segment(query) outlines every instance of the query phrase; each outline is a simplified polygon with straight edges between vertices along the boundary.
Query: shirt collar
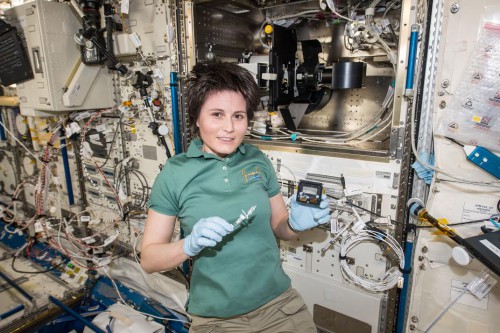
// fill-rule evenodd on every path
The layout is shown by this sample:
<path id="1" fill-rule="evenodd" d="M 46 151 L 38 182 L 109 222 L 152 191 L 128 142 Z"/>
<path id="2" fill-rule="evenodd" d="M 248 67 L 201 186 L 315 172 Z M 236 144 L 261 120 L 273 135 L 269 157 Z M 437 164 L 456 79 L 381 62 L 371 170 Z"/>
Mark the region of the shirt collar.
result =
<path id="1" fill-rule="evenodd" d="M 190 144 L 186 153 L 186 156 L 190 158 L 202 157 L 202 156 L 206 158 L 213 158 L 222 160 L 222 158 L 216 155 L 202 151 L 202 147 L 203 143 L 200 139 L 194 139 Z M 245 148 L 245 144 L 243 143 L 238 146 L 237 150 L 242 154 L 246 154 Z M 229 158 L 235 154 L 236 152 L 232 153 L 227 156 Z"/>

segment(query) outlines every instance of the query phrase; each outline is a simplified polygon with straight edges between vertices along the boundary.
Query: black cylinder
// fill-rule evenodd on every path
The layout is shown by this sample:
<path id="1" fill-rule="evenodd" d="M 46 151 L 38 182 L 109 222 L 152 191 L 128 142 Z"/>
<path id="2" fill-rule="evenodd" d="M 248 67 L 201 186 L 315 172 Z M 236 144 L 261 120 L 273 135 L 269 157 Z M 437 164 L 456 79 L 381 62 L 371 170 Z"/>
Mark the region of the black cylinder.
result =
<path id="1" fill-rule="evenodd" d="M 364 74 L 364 62 L 340 62 L 332 64 L 332 89 L 353 89 L 362 87 L 362 78 Z"/>

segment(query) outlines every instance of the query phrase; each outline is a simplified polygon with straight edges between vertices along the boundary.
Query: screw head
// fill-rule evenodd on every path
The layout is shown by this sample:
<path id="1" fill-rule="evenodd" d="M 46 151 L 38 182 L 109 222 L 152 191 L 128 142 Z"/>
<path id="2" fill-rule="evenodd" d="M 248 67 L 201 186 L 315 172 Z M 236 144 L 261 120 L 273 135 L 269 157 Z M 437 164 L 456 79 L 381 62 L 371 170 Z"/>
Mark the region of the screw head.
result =
<path id="1" fill-rule="evenodd" d="M 452 11 L 450 12 L 454 14 L 458 12 L 460 8 L 458 3 L 454 3 L 454 5 L 453 3 L 450 10 Z"/>
<path id="2" fill-rule="evenodd" d="M 444 100 L 440 102 L 439 106 L 442 110 L 443 109 L 445 108 L 447 104 L 446 105 L 446 100 L 445 102 Z"/>

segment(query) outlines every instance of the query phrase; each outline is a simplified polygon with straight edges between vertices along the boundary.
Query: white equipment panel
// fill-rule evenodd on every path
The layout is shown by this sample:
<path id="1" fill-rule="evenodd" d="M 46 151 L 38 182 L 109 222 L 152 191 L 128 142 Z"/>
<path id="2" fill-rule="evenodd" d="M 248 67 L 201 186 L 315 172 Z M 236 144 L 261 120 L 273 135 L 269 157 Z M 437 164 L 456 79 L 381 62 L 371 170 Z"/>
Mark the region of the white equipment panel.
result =
<path id="1" fill-rule="evenodd" d="M 101 68 L 93 84 L 87 90 L 83 88 L 88 85 L 83 81 L 70 84 L 74 71 L 80 64 L 80 46 L 74 41 L 74 35 L 81 24 L 80 20 L 67 3 L 62 3 L 38 0 L 6 10 L 7 22 L 18 27 L 18 31 L 22 31 L 26 39 L 27 49 L 33 70 L 35 78 L 17 86 L 18 95 L 21 102 L 21 111 L 23 115 L 31 115 L 44 114 L 38 111 L 62 111 L 112 107 L 114 105 L 113 96 L 112 77 L 106 68 Z M 71 95 L 87 94 L 80 105 L 68 107 L 63 103 L 63 94 L 72 86 Z"/>

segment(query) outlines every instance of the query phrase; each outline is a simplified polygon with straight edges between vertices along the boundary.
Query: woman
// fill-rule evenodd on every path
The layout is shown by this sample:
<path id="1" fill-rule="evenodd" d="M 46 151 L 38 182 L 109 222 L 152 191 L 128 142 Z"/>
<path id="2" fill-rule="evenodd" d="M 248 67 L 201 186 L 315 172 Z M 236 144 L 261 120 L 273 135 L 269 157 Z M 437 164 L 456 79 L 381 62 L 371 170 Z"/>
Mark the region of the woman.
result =
<path id="1" fill-rule="evenodd" d="M 194 260 L 187 311 L 193 316 L 190 332 L 316 332 L 312 317 L 299 294 L 293 289 L 289 278 L 282 269 L 276 237 L 286 240 L 296 237 L 298 232 L 329 221 L 328 203 L 325 199 L 319 209 L 293 203 L 290 218 L 272 165 L 266 156 L 255 147 L 243 142 L 248 125 L 259 102 L 259 90 L 251 74 L 236 64 L 216 62 L 196 65 L 186 83 L 186 106 L 193 136 L 199 138 L 192 141 L 187 151 L 168 160 L 153 186 L 141 251 L 141 265 L 146 272 L 154 272 L 174 269 L 190 257 Z M 180 222 L 187 237 L 171 243 L 176 218 Z M 237 219 L 244 220 L 235 226 Z M 254 211 L 245 217 L 253 207 Z"/>

